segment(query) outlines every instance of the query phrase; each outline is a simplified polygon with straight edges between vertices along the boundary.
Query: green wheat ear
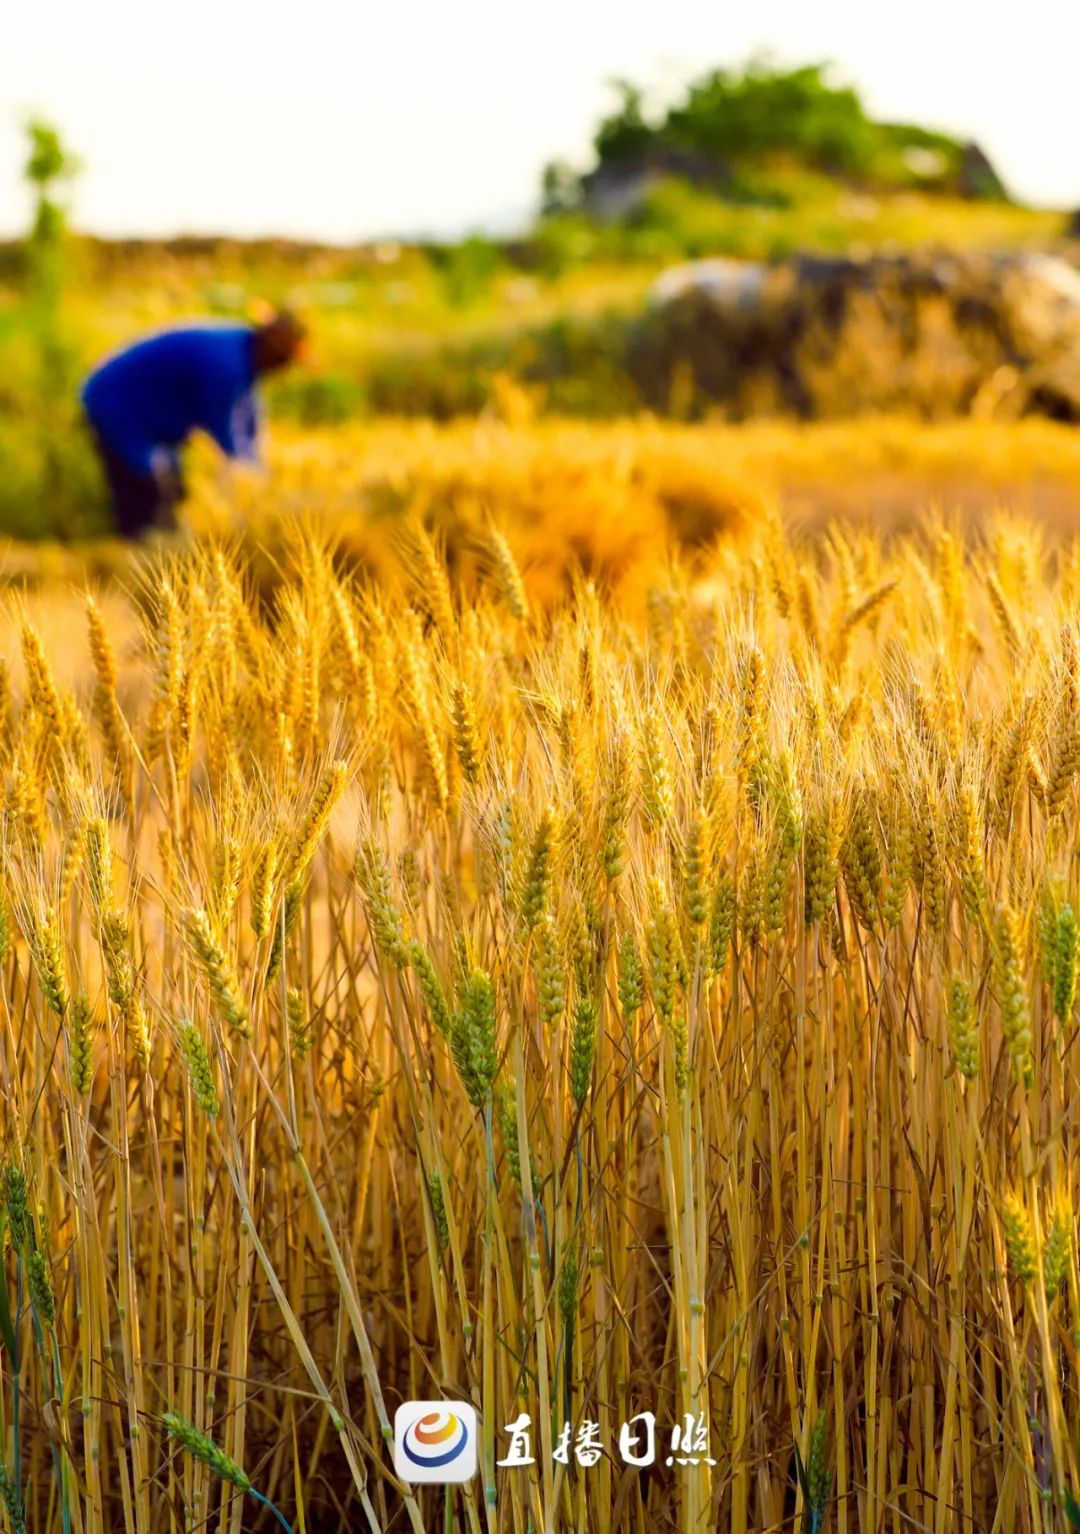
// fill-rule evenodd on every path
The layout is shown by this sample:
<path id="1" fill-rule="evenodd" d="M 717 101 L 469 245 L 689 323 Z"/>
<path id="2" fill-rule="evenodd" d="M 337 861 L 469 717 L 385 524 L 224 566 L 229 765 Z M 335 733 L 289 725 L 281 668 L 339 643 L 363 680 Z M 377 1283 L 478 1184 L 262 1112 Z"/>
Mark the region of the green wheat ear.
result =
<path id="1" fill-rule="evenodd" d="M 219 1447 L 209 1435 L 176 1412 L 166 1411 L 159 1419 L 169 1436 L 179 1443 L 184 1450 L 206 1465 L 225 1481 L 235 1486 L 242 1492 L 248 1493 L 266 1508 L 288 1534 L 294 1534 L 292 1527 L 272 1502 L 256 1489 L 242 1467 Z"/>
<path id="2" fill-rule="evenodd" d="M 1066 1487 L 1063 1493 L 1063 1505 L 1070 1527 L 1076 1529 L 1080 1529 L 1080 1505 Z"/>
<path id="3" fill-rule="evenodd" d="M 188 1453 L 211 1469 L 223 1479 L 244 1491 L 250 1490 L 252 1483 L 241 1466 L 216 1445 L 209 1435 L 175 1412 L 169 1411 L 162 1414 L 161 1421 L 170 1437 L 176 1440 Z"/>
<path id="4" fill-rule="evenodd" d="M 0 1499 L 6 1511 L 13 1534 L 26 1534 L 26 1526 L 22 1500 L 6 1461 L 0 1457 Z"/>
<path id="5" fill-rule="evenodd" d="M 827 1464 L 827 1413 L 822 1409 L 816 1418 L 811 1435 L 808 1460 L 804 1462 L 797 1442 L 793 1445 L 798 1483 L 804 1498 L 804 1534 L 818 1534 L 824 1525 L 824 1520 L 832 1483 L 832 1473 Z"/>

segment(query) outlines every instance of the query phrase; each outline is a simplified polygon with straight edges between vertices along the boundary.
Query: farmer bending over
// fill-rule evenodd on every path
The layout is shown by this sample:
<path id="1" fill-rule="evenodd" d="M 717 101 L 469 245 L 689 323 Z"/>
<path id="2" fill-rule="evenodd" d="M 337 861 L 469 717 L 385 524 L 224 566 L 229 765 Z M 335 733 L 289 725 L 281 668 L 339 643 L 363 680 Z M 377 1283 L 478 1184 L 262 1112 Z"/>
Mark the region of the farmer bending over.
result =
<path id="1" fill-rule="evenodd" d="M 258 462 L 259 413 L 255 390 L 256 380 L 287 365 L 299 356 L 306 333 L 296 317 L 284 311 L 257 327 L 207 324 L 166 331 L 143 340 L 105 361 L 83 384 L 82 400 L 107 480 L 117 531 L 126 538 L 137 538 L 146 528 L 175 526 L 174 510 L 184 496 L 178 450 L 194 430 L 206 431 L 229 458 Z"/>

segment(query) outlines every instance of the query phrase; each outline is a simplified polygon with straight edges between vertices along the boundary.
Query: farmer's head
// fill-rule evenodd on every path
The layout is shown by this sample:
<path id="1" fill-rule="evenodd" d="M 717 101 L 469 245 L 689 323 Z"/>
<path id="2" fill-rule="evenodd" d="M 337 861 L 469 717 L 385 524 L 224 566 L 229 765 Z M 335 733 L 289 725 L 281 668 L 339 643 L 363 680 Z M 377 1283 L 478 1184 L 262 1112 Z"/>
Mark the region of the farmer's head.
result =
<path id="1" fill-rule="evenodd" d="M 254 364 L 256 373 L 261 375 L 278 371 L 301 357 L 307 333 L 303 323 L 289 310 L 280 310 L 254 329 Z"/>

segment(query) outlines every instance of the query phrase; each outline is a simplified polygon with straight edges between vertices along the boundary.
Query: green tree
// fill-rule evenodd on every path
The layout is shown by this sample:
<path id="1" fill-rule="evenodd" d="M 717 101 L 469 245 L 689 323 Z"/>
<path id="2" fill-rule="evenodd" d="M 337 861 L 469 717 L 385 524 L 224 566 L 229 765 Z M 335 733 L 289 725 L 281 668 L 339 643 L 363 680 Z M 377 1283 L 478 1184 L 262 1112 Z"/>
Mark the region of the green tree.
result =
<path id="1" fill-rule="evenodd" d="M 70 190 L 81 168 L 81 162 L 69 150 L 57 128 L 40 118 L 32 117 L 26 124 L 27 154 L 24 166 L 24 177 L 34 196 L 34 210 L 27 245 L 32 275 L 59 283 L 61 276 L 59 269 L 66 233 Z"/>
<path id="2" fill-rule="evenodd" d="M 825 170 L 859 172 L 870 168 L 876 145 L 876 131 L 854 89 L 829 83 L 827 66 L 817 63 L 781 71 L 758 59 L 740 73 L 718 69 L 692 84 L 683 103 L 671 109 L 661 129 L 672 142 L 722 160 L 749 160 L 770 154 L 786 153 Z"/>
<path id="3" fill-rule="evenodd" d="M 31 438 L 31 483 L 22 494 L 33 514 L 34 530 L 67 536 L 79 531 L 92 502 L 89 458 L 77 418 L 77 358 L 65 325 L 64 296 L 70 277 L 69 202 L 81 165 L 55 126 L 36 116 L 27 121 L 24 179 L 33 197 L 33 212 L 24 245 L 26 301 L 24 310 L 36 375 L 30 383 L 23 431 Z"/>
<path id="4" fill-rule="evenodd" d="M 619 98 L 619 104 L 615 111 L 600 122 L 594 138 L 594 148 L 601 164 L 632 158 L 647 151 L 657 140 L 657 130 L 646 121 L 644 110 L 644 93 L 639 87 L 624 79 L 615 79 L 611 83 Z"/>
<path id="5" fill-rule="evenodd" d="M 573 167 L 566 160 L 554 160 L 544 165 L 541 187 L 541 213 L 546 216 L 574 211 L 579 204 L 580 194 L 578 177 Z"/>
<path id="6" fill-rule="evenodd" d="M 828 63 L 815 62 L 790 68 L 780 67 L 766 57 L 757 57 L 741 68 L 716 68 L 691 81 L 667 111 L 650 120 L 645 111 L 646 93 L 627 79 L 612 82 L 619 98 L 617 108 L 600 122 L 594 137 L 594 150 L 601 166 L 641 158 L 656 149 L 673 150 L 740 170 L 780 157 L 827 173 L 903 185 L 912 178 L 902 155 L 909 148 L 931 148 L 942 154 L 946 179 L 956 176 L 962 147 L 950 136 L 916 127 L 877 123 L 868 115 L 857 89 L 835 80 Z"/>

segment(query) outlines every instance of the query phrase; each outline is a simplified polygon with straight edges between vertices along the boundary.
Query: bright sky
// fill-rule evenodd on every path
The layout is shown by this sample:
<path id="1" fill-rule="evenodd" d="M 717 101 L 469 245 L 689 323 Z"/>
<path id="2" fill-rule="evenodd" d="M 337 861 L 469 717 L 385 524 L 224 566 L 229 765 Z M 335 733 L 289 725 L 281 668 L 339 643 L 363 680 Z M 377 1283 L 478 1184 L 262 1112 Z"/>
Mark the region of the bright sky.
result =
<path id="1" fill-rule="evenodd" d="M 530 207 L 546 159 L 587 160 L 591 128 L 611 100 L 604 83 L 616 74 L 671 87 L 695 72 L 767 49 L 787 63 L 830 58 L 861 90 L 875 115 L 914 120 L 973 136 L 983 144 L 1015 192 L 1029 200 L 1064 206 L 1080 205 L 1080 149 L 1076 129 L 1080 4 L 1067 0 L 978 7 L 960 0 L 912 0 L 885 8 L 858 0 L 539 0 L 527 6 L 500 0 L 189 0 L 166 7 L 146 0 L 33 0 L 5 7 L 0 96 L 0 233 L 16 233 L 26 224 L 26 199 L 20 183 L 21 121 L 32 110 L 56 122 L 87 163 L 75 201 L 78 226 L 108 235 L 195 232 L 274 233 L 347 241 L 379 234 L 505 226 Z"/>

